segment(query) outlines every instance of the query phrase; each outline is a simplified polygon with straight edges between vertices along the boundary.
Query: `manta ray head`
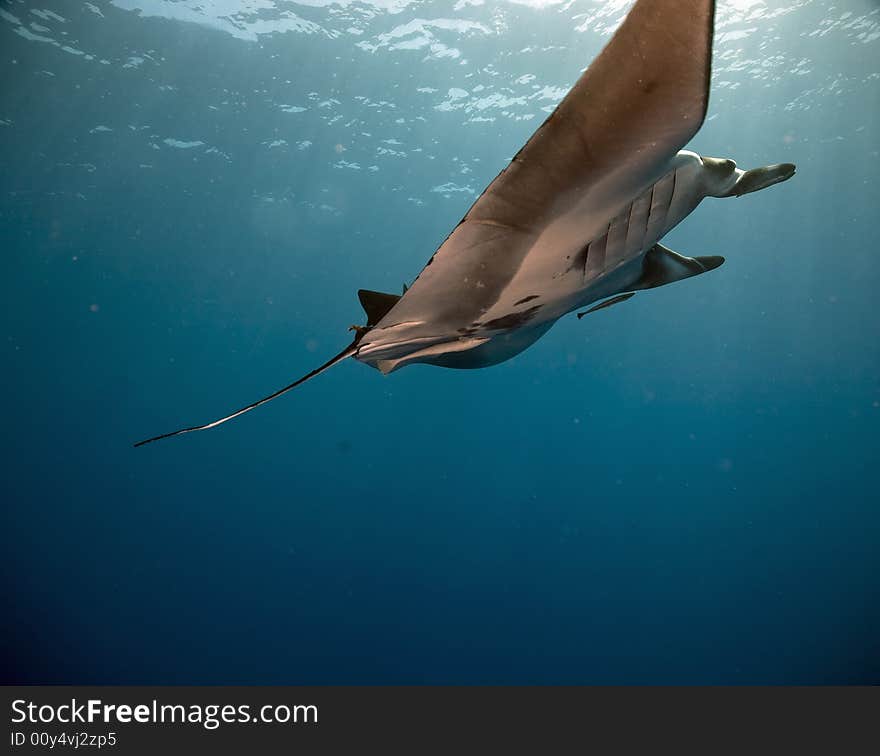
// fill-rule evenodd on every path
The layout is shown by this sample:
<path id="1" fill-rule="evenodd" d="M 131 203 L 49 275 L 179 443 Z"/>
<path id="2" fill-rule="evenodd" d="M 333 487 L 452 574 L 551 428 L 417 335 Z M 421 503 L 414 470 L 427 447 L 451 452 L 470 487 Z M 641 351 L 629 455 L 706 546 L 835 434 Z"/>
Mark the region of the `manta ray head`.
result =
<path id="1" fill-rule="evenodd" d="M 359 361 L 376 368 L 387 374 L 406 364 L 419 361 L 418 356 L 428 351 L 442 346 L 449 341 L 449 336 L 435 334 L 425 321 L 404 321 L 387 326 L 371 329 L 364 335 L 354 356 Z"/>

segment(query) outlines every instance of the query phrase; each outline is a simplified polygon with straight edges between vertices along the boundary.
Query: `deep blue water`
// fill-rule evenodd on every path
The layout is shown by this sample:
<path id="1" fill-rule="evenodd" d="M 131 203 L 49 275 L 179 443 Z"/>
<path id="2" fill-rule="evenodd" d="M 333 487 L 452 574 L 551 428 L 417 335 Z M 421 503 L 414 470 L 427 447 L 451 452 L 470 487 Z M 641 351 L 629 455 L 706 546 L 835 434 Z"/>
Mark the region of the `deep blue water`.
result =
<path id="1" fill-rule="evenodd" d="M 791 182 L 736 200 L 708 200 L 665 241 L 684 254 L 724 254 L 728 263 L 708 275 L 649 292 L 581 321 L 566 317 L 531 349 L 506 364 L 477 372 L 412 366 L 387 377 L 351 360 L 283 398 L 220 428 L 133 450 L 139 438 L 216 418 L 310 371 L 349 342 L 348 324 L 364 322 L 355 294 L 358 287 L 395 291 L 411 280 L 482 189 L 510 159 L 602 46 L 628 6 L 619 2 L 308 2 L 2 1 L 0 5 L 0 244 L 3 254 L 3 682 L 108 683 L 880 683 L 880 520 L 877 485 L 880 382 L 878 223 L 880 188 L 880 9 L 874 0 L 837 3 L 720 0 L 709 118 L 691 147 L 750 167 L 789 160 L 799 166 Z"/>

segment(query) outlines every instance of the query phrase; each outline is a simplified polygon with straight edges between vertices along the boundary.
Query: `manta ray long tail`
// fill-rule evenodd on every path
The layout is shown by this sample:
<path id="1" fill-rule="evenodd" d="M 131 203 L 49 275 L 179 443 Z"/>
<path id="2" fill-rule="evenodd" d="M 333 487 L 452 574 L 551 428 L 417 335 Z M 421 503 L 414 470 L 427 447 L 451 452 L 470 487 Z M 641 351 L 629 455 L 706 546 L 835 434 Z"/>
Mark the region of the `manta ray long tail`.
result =
<path id="1" fill-rule="evenodd" d="M 202 425 L 181 429 L 160 435 L 135 443 L 133 447 L 139 447 L 152 442 L 187 433 L 214 428 L 280 396 L 325 371 L 340 362 L 352 356 L 356 353 L 361 336 L 359 333 L 354 341 L 341 352 L 319 367 L 299 379 L 267 396 L 215 421 Z"/>

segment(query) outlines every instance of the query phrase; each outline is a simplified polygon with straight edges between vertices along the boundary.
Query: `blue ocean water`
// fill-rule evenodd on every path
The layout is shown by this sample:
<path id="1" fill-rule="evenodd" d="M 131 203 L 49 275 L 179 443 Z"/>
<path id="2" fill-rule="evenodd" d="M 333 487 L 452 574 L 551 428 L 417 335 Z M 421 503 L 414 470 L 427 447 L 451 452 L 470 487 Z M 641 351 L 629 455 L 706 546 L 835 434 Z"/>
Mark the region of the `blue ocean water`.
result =
<path id="1" fill-rule="evenodd" d="M 626 1 L 556 0 L 242 0 L 1 0 L 0 5 L 0 243 L 3 253 L 3 675 L 5 683 L 880 683 L 880 519 L 877 484 L 880 377 L 878 223 L 880 199 L 880 7 L 876 1 L 719 0 L 710 115 L 691 148 L 750 166 L 787 161 L 799 166 L 791 182 L 736 200 L 708 200 L 665 241 L 684 254 L 724 254 L 728 263 L 710 274 L 650 292 L 584 319 L 565 318 L 534 346 L 510 362 L 478 372 L 413 366 L 387 377 L 351 360 L 271 404 L 214 430 L 133 449 L 139 438 L 214 419 L 303 375 L 349 343 L 348 324 L 364 322 L 355 293 L 361 287 L 394 292 L 410 282 L 483 188 L 511 158 L 601 48 L 630 5 Z"/>

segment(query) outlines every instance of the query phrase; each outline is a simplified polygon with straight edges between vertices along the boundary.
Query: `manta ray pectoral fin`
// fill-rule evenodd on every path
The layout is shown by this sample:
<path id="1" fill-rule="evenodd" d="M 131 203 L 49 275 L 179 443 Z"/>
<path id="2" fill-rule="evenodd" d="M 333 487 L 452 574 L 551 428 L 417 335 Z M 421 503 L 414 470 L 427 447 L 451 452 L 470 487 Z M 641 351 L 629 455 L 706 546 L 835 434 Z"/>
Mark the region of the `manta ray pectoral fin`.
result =
<path id="1" fill-rule="evenodd" d="M 628 300 L 634 296 L 636 292 L 628 292 L 630 293 L 621 294 L 603 302 L 583 312 L 577 314 L 577 318 L 580 319 L 586 315 L 596 311 L 610 307 L 614 305 Z"/>
<path id="2" fill-rule="evenodd" d="M 397 303 L 402 297 L 398 295 L 362 289 L 359 289 L 358 296 L 361 304 L 367 316 L 367 326 L 375 326 Z M 407 288 L 404 285 L 404 294 Z"/>
<path id="3" fill-rule="evenodd" d="M 788 180 L 796 173 L 796 165 L 784 163 L 765 166 L 745 171 L 739 176 L 731 189 L 726 193 L 718 196 L 725 197 L 733 196 L 737 197 L 764 189 L 768 187 Z"/>
<path id="4" fill-rule="evenodd" d="M 720 256 L 707 256 L 692 258 L 681 255 L 657 243 L 645 254 L 641 277 L 635 284 L 629 287 L 636 290 L 653 288 L 701 274 L 714 269 L 723 264 L 725 260 Z"/>
<path id="5" fill-rule="evenodd" d="M 163 439 L 196 431 L 205 430 L 218 426 L 280 396 L 323 372 L 356 353 L 364 333 L 358 332 L 351 344 L 327 362 L 299 379 L 267 396 L 215 421 L 202 425 L 180 429 L 172 432 L 163 434 L 135 443 L 133 447 L 139 447 L 149 443 Z"/>

